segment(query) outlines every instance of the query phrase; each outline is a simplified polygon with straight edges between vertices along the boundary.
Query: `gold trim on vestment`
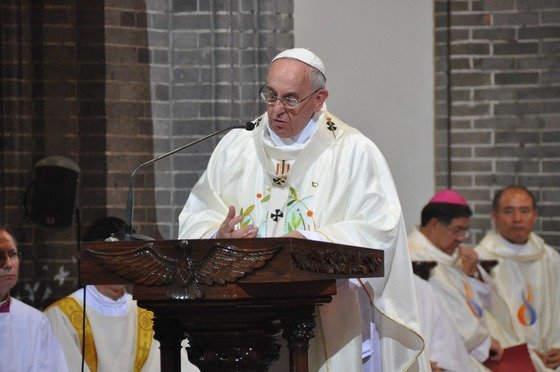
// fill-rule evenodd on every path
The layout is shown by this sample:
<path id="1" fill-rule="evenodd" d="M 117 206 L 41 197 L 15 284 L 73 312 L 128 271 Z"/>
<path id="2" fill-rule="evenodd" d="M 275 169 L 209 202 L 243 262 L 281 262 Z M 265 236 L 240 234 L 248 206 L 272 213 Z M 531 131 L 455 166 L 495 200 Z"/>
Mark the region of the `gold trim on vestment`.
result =
<path id="1" fill-rule="evenodd" d="M 153 336 L 153 319 L 154 315 L 152 311 L 137 307 L 138 314 L 137 323 L 137 333 L 136 356 L 134 364 L 134 371 L 140 371 L 144 365 L 148 357 L 151 347 Z"/>
<path id="2" fill-rule="evenodd" d="M 83 338 L 84 340 L 83 331 L 83 307 L 77 300 L 71 297 L 64 297 L 49 307 L 57 307 L 64 313 L 71 323 L 79 337 L 80 345 L 81 347 Z M 91 372 L 97 372 L 97 355 L 94 341 L 90 323 L 86 315 L 85 328 L 85 346 L 84 351 L 85 355 L 84 359 Z"/>
<path id="3" fill-rule="evenodd" d="M 136 346 L 136 350 L 133 370 L 137 372 L 141 371 L 149 355 L 153 338 L 153 320 L 154 315 L 151 311 L 141 308 L 137 308 Z M 82 305 L 75 299 L 71 297 L 66 297 L 51 305 L 51 307 L 58 307 L 66 316 L 70 321 L 80 339 L 80 345 L 82 340 L 83 310 Z M 86 315 L 85 336 L 85 361 L 91 372 L 97 372 L 97 356 L 95 344 L 89 320 Z"/>

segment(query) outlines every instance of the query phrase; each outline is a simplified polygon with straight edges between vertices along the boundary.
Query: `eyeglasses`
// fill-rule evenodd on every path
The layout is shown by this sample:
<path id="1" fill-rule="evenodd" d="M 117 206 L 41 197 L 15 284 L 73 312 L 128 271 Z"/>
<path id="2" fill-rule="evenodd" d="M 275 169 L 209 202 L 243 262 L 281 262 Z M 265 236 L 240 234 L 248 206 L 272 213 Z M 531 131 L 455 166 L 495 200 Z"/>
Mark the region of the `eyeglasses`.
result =
<path id="1" fill-rule="evenodd" d="M 277 100 L 286 108 L 293 109 L 297 108 L 299 105 L 301 103 L 310 97 L 322 88 L 315 89 L 312 93 L 305 97 L 301 99 L 299 99 L 293 96 L 280 97 L 274 92 L 268 89 L 265 83 L 259 90 L 259 93 L 262 99 L 269 105 L 274 105 Z"/>
<path id="2" fill-rule="evenodd" d="M 446 224 L 440 222 L 442 226 L 443 226 L 447 229 L 455 236 L 461 238 L 468 238 L 470 235 L 470 231 L 460 226 L 456 226 L 444 225 Z"/>
<path id="3" fill-rule="evenodd" d="M 8 259 L 9 259 L 12 261 L 20 258 L 20 254 L 21 253 L 15 250 L 9 250 L 11 251 L 1 252 L 0 253 L 0 267 L 5 265 Z"/>

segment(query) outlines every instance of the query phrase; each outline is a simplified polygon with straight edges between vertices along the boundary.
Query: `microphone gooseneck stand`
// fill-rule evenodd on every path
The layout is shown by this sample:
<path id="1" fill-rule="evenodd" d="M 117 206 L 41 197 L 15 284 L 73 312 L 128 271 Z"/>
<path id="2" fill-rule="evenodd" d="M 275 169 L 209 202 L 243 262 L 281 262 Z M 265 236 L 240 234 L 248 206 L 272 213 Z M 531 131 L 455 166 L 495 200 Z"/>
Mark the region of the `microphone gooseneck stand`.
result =
<path id="1" fill-rule="evenodd" d="M 206 136 L 177 148 L 141 164 L 136 168 L 134 170 L 131 175 L 127 197 L 125 217 L 124 238 L 125 241 L 129 241 L 133 239 L 133 229 L 132 224 L 133 218 L 134 196 L 134 190 L 135 178 L 139 170 L 149 165 L 178 152 L 199 143 L 224 132 L 234 129 L 245 129 L 249 131 L 254 130 L 255 124 L 250 121 L 242 125 L 238 125 L 226 128 L 212 133 Z M 154 240 L 150 238 L 140 235 L 139 238 L 135 238 L 135 240 Z"/>

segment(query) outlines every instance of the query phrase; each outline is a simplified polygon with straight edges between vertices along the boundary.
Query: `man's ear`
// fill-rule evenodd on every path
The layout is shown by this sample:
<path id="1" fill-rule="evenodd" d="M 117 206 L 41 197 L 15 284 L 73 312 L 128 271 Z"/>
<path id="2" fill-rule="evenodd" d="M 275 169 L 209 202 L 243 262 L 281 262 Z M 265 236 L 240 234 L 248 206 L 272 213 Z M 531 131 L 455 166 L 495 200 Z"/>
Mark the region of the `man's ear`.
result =
<path id="1" fill-rule="evenodd" d="M 328 97 L 329 93 L 327 89 L 323 88 L 317 92 L 317 96 L 314 100 L 314 112 L 316 112 L 320 111 L 324 103 Z"/>
<path id="2" fill-rule="evenodd" d="M 439 223 L 439 221 L 435 218 L 431 218 L 428 223 L 427 226 L 431 229 L 435 229 Z"/>

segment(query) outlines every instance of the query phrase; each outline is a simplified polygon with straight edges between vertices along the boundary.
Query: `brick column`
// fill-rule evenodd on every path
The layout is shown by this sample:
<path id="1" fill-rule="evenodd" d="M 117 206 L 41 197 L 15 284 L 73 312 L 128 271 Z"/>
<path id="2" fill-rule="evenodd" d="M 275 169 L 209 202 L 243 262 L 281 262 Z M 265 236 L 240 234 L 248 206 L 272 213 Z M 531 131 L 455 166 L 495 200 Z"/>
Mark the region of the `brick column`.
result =
<path id="1" fill-rule="evenodd" d="M 461 1 L 435 1 L 436 47 L 436 83 L 438 98 L 436 132 L 437 150 L 437 184 L 439 188 L 446 187 L 448 181 L 468 198 L 475 212 L 471 224 L 475 231 L 474 241 L 478 241 L 491 226 L 490 212 L 492 195 L 501 187 L 515 183 L 525 185 L 534 192 L 538 202 L 540 218 L 536 230 L 550 244 L 560 248 L 560 223 L 558 219 L 560 208 L 560 80 L 560 3 L 553 1 L 536 3 L 529 1 Z M 451 160 L 451 169 L 446 167 L 448 155 Z M 446 47 L 447 35 L 451 44 Z M 447 152 L 447 138 L 451 145 Z M 448 137 L 447 121 L 451 130 Z M 448 113 L 446 99 L 450 100 Z"/>

